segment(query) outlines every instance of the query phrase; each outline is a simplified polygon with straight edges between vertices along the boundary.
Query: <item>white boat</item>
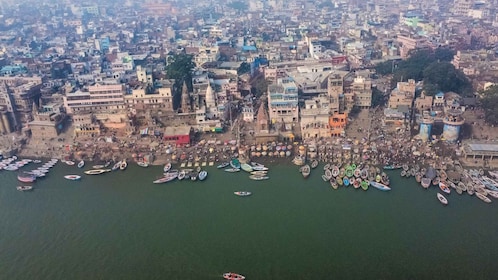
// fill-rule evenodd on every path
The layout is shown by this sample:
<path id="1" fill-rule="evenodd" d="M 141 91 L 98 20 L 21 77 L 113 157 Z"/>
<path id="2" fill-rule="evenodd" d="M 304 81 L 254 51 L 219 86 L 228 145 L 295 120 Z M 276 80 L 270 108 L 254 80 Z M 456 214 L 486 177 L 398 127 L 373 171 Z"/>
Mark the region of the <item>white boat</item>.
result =
<path id="1" fill-rule="evenodd" d="M 15 188 L 19 191 L 29 191 L 33 189 L 33 187 L 31 186 L 18 186 Z"/>
<path id="2" fill-rule="evenodd" d="M 477 192 L 475 194 L 478 198 L 487 203 L 491 203 L 492 202 L 491 199 L 490 199 L 486 196 L 481 193 Z"/>
<path id="3" fill-rule="evenodd" d="M 122 160 L 119 168 L 121 169 L 119 170 L 125 170 L 127 167 L 127 163 L 125 158 L 124 160 Z"/>
<path id="4" fill-rule="evenodd" d="M 245 171 L 250 173 L 251 172 L 253 171 L 253 167 L 250 165 L 246 163 L 243 163 L 239 166 L 241 166 L 241 169 Z"/>
<path id="5" fill-rule="evenodd" d="M 163 168 L 164 173 L 165 172 L 168 172 L 172 167 L 171 163 L 167 163 Z"/>
<path id="6" fill-rule="evenodd" d="M 266 180 L 270 178 L 267 176 L 266 176 L 250 175 L 249 177 L 250 179 L 259 181 L 260 180 Z"/>
<path id="7" fill-rule="evenodd" d="M 233 193 L 235 194 L 235 195 L 243 197 L 248 196 L 249 196 L 253 193 L 245 191 L 237 191 Z"/>
<path id="8" fill-rule="evenodd" d="M 71 161 L 65 161 L 64 163 L 70 166 L 76 165 L 75 164 L 75 162 Z"/>
<path id="9" fill-rule="evenodd" d="M 117 162 L 116 162 L 111 169 L 113 171 L 117 170 L 119 169 L 121 165 L 121 161 Z"/>
<path id="10" fill-rule="evenodd" d="M 77 180 L 81 179 L 81 176 L 79 175 L 65 175 L 64 178 L 70 180 Z"/>
<path id="11" fill-rule="evenodd" d="M 182 180 L 184 179 L 186 175 L 186 171 L 185 170 L 181 170 L 178 174 L 177 178 L 178 180 Z"/>
<path id="12" fill-rule="evenodd" d="M 257 166 L 252 166 L 253 171 L 267 171 L 268 169 L 267 167 L 260 165 L 255 165 Z"/>
<path id="13" fill-rule="evenodd" d="M 449 193 L 451 192 L 449 187 L 447 186 L 446 182 L 440 181 L 439 184 L 439 188 L 444 192 L 447 194 L 451 194 Z"/>
<path id="14" fill-rule="evenodd" d="M 497 179 L 498 179 L 498 171 L 488 171 L 489 175 Z"/>
<path id="15" fill-rule="evenodd" d="M 85 164 L 86 163 L 82 160 L 78 163 L 77 167 L 79 168 L 83 168 Z"/>
<path id="16" fill-rule="evenodd" d="M 498 191 L 489 190 L 487 191 L 488 195 L 489 195 L 494 198 L 498 198 Z"/>
<path id="17" fill-rule="evenodd" d="M 90 170 L 84 171 L 85 174 L 90 175 L 97 175 L 102 174 L 108 172 L 112 171 L 110 170 L 112 169 L 93 169 L 95 170 Z"/>
<path id="18" fill-rule="evenodd" d="M 448 204 L 448 200 L 442 195 L 443 194 L 437 193 L 437 197 L 438 199 L 442 204 L 446 205 Z"/>
<path id="19" fill-rule="evenodd" d="M 266 176 L 268 172 L 266 171 L 254 171 L 250 173 L 252 174 L 250 175 L 255 175 Z"/>
<path id="20" fill-rule="evenodd" d="M 93 164 L 92 169 L 102 169 L 106 167 L 107 166 L 100 164 L 102 165 L 94 165 Z"/>
<path id="21" fill-rule="evenodd" d="M 171 176 L 165 176 L 163 177 L 153 181 L 154 184 L 157 184 L 164 183 L 172 181 L 178 177 L 173 175 Z"/>
<path id="22" fill-rule="evenodd" d="M 391 188 L 384 184 L 374 181 L 370 181 L 370 184 L 371 186 L 376 188 L 382 191 L 387 191 L 391 190 Z"/>
<path id="23" fill-rule="evenodd" d="M 311 163 L 311 168 L 314 169 L 318 166 L 319 163 L 318 160 L 313 160 Z"/>
<path id="24" fill-rule="evenodd" d="M 309 165 L 304 165 L 304 166 L 300 168 L 300 171 L 303 177 L 306 178 L 310 175 L 311 169 Z"/>
<path id="25" fill-rule="evenodd" d="M 198 176 L 199 180 L 203 181 L 204 180 L 205 180 L 208 174 L 207 171 L 203 170 L 201 171 L 200 171 Z"/>
<path id="26" fill-rule="evenodd" d="M 227 280 L 244 280 L 245 278 L 245 276 L 235 273 L 229 272 L 223 274 L 223 278 Z"/>
<path id="27" fill-rule="evenodd" d="M 240 170 L 239 168 L 228 168 L 224 169 L 224 171 L 232 173 L 237 172 L 241 171 Z"/>
<path id="28" fill-rule="evenodd" d="M 144 167 L 145 168 L 149 166 L 149 164 L 143 161 L 140 161 L 136 163 L 141 167 Z"/>

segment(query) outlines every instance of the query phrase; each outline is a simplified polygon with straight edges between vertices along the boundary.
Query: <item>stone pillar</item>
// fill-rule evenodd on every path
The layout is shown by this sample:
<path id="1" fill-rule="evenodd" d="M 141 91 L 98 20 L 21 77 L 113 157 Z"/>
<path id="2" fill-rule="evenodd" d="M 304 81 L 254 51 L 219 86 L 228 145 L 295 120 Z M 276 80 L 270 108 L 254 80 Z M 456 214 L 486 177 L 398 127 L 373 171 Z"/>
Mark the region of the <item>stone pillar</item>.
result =
<path id="1" fill-rule="evenodd" d="M 6 129 L 2 119 L 0 117 L 0 135 L 6 133 Z M 3 113 L 0 113 L 0 115 L 3 115 Z"/>

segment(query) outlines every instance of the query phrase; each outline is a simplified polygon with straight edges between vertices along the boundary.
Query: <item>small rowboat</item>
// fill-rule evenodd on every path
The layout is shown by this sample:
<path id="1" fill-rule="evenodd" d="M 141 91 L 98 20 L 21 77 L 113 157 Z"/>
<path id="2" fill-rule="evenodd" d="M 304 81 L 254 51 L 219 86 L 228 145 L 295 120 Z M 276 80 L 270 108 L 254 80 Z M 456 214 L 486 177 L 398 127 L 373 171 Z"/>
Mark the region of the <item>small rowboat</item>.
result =
<path id="1" fill-rule="evenodd" d="M 33 187 L 31 186 L 18 186 L 15 188 L 19 191 L 29 191 L 33 189 Z"/>
<path id="2" fill-rule="evenodd" d="M 442 204 L 446 205 L 448 204 L 448 200 L 442 195 L 443 194 L 437 193 L 437 197 L 438 199 Z"/>
<path id="3" fill-rule="evenodd" d="M 167 163 L 164 167 L 163 170 L 164 172 L 168 172 L 171 168 L 172 167 L 171 163 Z"/>
<path id="4" fill-rule="evenodd" d="M 200 181 L 201 181 L 205 180 L 208 174 L 207 171 L 203 170 L 201 172 L 200 170 L 198 177 Z"/>
<path id="5" fill-rule="evenodd" d="M 65 175 L 64 178 L 68 180 L 73 180 L 73 181 L 81 179 L 81 176 L 79 175 Z"/>
<path id="6" fill-rule="evenodd" d="M 476 196 L 483 201 L 487 203 L 491 203 L 492 202 L 491 199 L 490 199 L 486 196 L 481 193 L 477 192 L 475 192 Z"/>
<path id="7" fill-rule="evenodd" d="M 85 174 L 90 175 L 97 175 L 102 174 L 108 172 L 112 171 L 110 170 L 112 169 L 94 169 L 96 170 L 92 170 L 84 171 Z"/>
<path id="8" fill-rule="evenodd" d="M 219 169 L 225 168 L 226 167 L 230 165 L 230 163 L 228 162 L 224 162 L 220 164 L 216 167 Z"/>
<path id="9" fill-rule="evenodd" d="M 270 178 L 268 176 L 264 176 L 250 175 L 249 178 L 253 180 L 259 181 L 262 180 L 266 180 Z"/>
<path id="10" fill-rule="evenodd" d="M 442 191 L 447 194 L 450 194 L 451 190 L 450 192 L 450 189 L 445 182 L 441 181 L 439 183 L 439 187 L 441 190 Z"/>
<path id="11" fill-rule="evenodd" d="M 319 163 L 318 160 L 313 160 L 311 163 L 311 168 L 314 169 L 318 166 Z"/>
<path id="12" fill-rule="evenodd" d="M 383 184 L 375 181 L 371 181 L 370 184 L 371 186 L 376 188 L 382 191 L 388 191 L 392 189 L 386 185 Z"/>
<path id="13" fill-rule="evenodd" d="M 239 274 L 228 272 L 230 273 L 225 273 L 223 274 L 223 278 L 227 280 L 244 280 L 245 278 L 245 276 Z"/>
<path id="14" fill-rule="evenodd" d="M 143 161 L 140 161 L 136 163 L 141 167 L 144 167 L 145 168 L 149 166 L 149 164 Z"/>
<path id="15" fill-rule="evenodd" d="M 234 193 L 234 194 L 241 197 L 249 196 L 253 193 L 246 191 L 237 191 L 235 192 Z"/>
<path id="16" fill-rule="evenodd" d="M 72 166 L 76 164 L 72 161 L 65 161 L 66 164 L 70 166 Z"/>
<path id="17" fill-rule="evenodd" d="M 241 171 L 240 170 L 239 168 L 226 168 L 228 169 L 224 169 L 224 171 L 232 173 L 237 172 Z"/>
<path id="18" fill-rule="evenodd" d="M 79 168 L 83 168 L 85 164 L 86 163 L 82 160 L 78 163 L 77 167 Z"/>

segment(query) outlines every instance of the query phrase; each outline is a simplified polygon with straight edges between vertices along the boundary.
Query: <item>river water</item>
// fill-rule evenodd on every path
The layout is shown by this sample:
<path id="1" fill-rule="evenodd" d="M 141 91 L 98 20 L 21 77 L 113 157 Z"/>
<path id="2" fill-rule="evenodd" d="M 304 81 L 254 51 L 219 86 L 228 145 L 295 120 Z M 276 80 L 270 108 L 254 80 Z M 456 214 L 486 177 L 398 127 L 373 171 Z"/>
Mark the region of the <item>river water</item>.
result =
<path id="1" fill-rule="evenodd" d="M 498 254 L 496 246 L 498 239 L 498 202 L 487 204 L 474 197 L 453 193 L 448 196 L 449 205 L 445 207 L 438 202 L 435 189 L 424 190 L 412 179 L 401 178 L 394 172 L 390 172 L 392 192 L 381 192 L 372 188 L 367 191 L 341 187 L 337 191 L 321 180 L 321 165 L 306 179 L 301 178 L 297 167 L 290 164 L 272 166 L 268 181 L 251 181 L 245 173 L 231 174 L 209 167 L 206 182 L 179 181 L 159 185 L 151 184 L 162 172 L 161 167 L 141 168 L 131 163 L 127 170 L 95 176 L 84 175 L 80 182 L 62 179 L 65 174 L 82 174 L 82 170 L 59 163 L 51 171 L 48 176 L 35 182 L 35 191 L 23 193 L 14 189 L 18 184 L 15 172 L 0 171 L 0 279 L 222 279 L 220 274 L 230 271 L 240 273 L 251 279 L 496 279 Z M 235 196 L 232 192 L 241 190 L 254 192 L 252 196 L 243 198 Z"/>

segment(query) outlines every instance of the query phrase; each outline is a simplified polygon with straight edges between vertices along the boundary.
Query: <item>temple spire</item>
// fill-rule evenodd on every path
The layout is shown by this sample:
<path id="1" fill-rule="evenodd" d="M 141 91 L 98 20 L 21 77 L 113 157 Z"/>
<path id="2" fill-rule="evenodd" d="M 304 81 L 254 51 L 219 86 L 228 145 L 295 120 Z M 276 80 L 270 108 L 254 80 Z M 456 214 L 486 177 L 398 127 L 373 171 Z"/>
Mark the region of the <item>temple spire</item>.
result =
<path id="1" fill-rule="evenodd" d="M 191 111 L 191 107 L 190 96 L 188 90 L 188 88 L 185 81 L 184 81 L 182 89 L 181 98 L 181 111 L 184 113 L 189 112 Z"/>

